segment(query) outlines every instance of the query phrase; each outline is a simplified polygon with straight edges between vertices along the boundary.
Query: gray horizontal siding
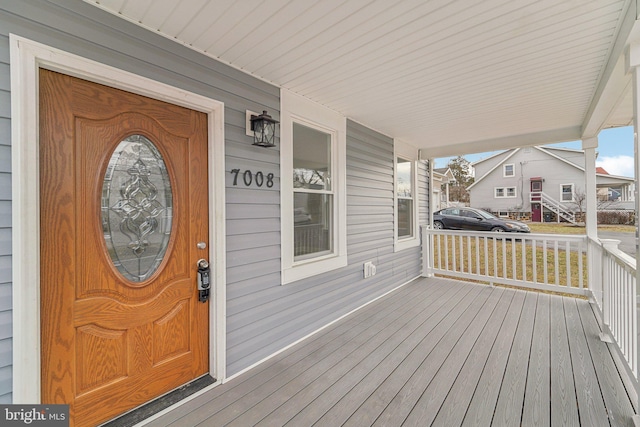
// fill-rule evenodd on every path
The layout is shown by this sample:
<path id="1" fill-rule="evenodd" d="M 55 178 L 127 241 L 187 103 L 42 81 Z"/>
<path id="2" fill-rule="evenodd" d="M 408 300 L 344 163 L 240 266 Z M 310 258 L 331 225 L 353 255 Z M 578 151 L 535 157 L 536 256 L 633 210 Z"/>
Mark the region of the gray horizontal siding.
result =
<path id="1" fill-rule="evenodd" d="M 347 128 L 347 242 L 348 266 L 283 286 L 269 281 L 280 277 L 275 270 L 272 274 L 235 282 L 230 279 L 228 284 L 227 329 L 227 348 L 230 359 L 238 361 L 229 365 L 229 375 L 239 371 L 244 367 L 252 364 L 389 290 L 419 275 L 420 271 L 420 249 L 416 248 L 397 253 L 394 252 L 393 151 L 393 140 L 349 120 Z M 363 279 L 363 265 L 364 261 L 373 261 L 377 267 L 377 275 L 367 279 Z M 238 212 L 235 207 L 228 206 L 228 212 Z M 426 170 L 421 173 L 421 182 L 425 180 Z"/>
<path id="2" fill-rule="evenodd" d="M 419 221 L 420 225 L 428 225 L 429 221 L 429 195 L 431 194 L 429 186 L 430 181 L 429 178 L 429 166 L 427 161 L 418 161 L 418 190 L 420 196 L 418 200 L 419 206 Z"/>
<path id="3" fill-rule="evenodd" d="M 5 146 L 11 146 L 11 123 L 9 118 L 0 117 L 0 145 Z"/>
<path id="4" fill-rule="evenodd" d="M 393 242 L 393 140 L 353 122 L 347 124 L 347 226 L 348 266 L 281 287 L 280 180 L 280 154 L 277 148 L 263 149 L 253 147 L 245 133 L 245 110 L 260 111 L 267 109 L 277 119 L 279 115 L 279 89 L 102 11 L 79 0 L 55 1 L 24 0 L 20 2 L 4 2 L 0 7 L 0 72 L 9 68 L 8 34 L 13 33 L 91 59 L 224 102 L 225 106 L 225 173 L 227 268 L 227 374 L 238 372 L 376 297 L 420 274 L 420 248 L 395 253 Z M 11 282 L 10 229 L 11 225 L 10 122 L 10 85 L 6 77 L 0 77 L 0 402 L 11 400 Z M 241 174 L 246 170 L 274 175 L 272 188 L 244 185 Z M 372 260 L 377 266 L 377 275 L 363 279 L 362 264 Z M 232 169 L 241 169 L 237 185 L 233 185 Z"/>
<path id="5" fill-rule="evenodd" d="M 227 211 L 228 275 L 230 281 L 237 283 L 240 291 L 230 290 L 229 295 L 251 295 L 256 290 L 256 283 L 266 278 L 270 284 L 279 283 L 280 262 L 279 255 L 280 236 L 279 205 L 279 151 L 272 149 L 258 149 L 250 145 L 251 139 L 245 135 L 245 110 L 260 111 L 267 109 L 277 119 L 279 115 L 279 88 L 259 80 L 111 15 L 81 1 L 47 1 L 27 0 L 19 2 L 4 2 L 0 7 L 0 259 L 0 402 L 11 396 L 11 259 L 10 255 L 11 235 L 10 115 L 9 46 L 8 34 L 13 33 L 91 59 L 224 102 L 225 106 L 226 197 L 228 202 Z M 230 171 L 236 168 L 274 174 L 274 186 L 270 188 L 232 186 Z"/>

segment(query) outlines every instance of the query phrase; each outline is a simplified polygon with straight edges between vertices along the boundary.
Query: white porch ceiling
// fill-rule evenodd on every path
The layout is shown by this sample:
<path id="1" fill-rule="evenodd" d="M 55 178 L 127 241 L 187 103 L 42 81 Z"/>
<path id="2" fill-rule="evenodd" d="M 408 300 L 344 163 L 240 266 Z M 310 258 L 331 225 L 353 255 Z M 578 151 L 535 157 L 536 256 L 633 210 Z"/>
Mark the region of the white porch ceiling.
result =
<path id="1" fill-rule="evenodd" d="M 606 85 L 615 62 L 619 59 L 636 17 L 635 0 L 325 0 L 84 0 L 257 77 L 310 98 L 391 137 L 398 138 L 424 149 L 429 157 L 575 139 L 582 137 L 583 130 L 630 123 L 629 84 Z M 595 108 L 594 100 L 611 99 L 605 108 Z M 626 92 L 609 94 L 611 86 L 624 87 Z"/>

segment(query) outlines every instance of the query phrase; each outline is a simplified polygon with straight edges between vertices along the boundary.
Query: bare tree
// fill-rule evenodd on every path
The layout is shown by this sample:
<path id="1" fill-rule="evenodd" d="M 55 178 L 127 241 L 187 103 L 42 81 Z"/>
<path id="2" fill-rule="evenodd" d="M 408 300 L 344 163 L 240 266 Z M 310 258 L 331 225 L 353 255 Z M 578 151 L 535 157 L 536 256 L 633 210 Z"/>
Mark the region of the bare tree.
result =
<path id="1" fill-rule="evenodd" d="M 575 206 L 579 213 L 579 217 L 583 220 L 584 218 L 583 214 L 586 202 L 587 196 L 585 192 L 581 189 L 580 188 L 576 188 L 574 192 L 573 198 L 573 202 L 572 202 Z"/>
<path id="2" fill-rule="evenodd" d="M 469 202 L 470 198 L 466 188 L 474 182 L 474 178 L 471 173 L 472 169 L 470 162 L 461 156 L 457 156 L 457 157 L 449 161 L 448 165 L 456 181 L 450 185 L 450 197 L 452 201 L 465 202 Z"/>

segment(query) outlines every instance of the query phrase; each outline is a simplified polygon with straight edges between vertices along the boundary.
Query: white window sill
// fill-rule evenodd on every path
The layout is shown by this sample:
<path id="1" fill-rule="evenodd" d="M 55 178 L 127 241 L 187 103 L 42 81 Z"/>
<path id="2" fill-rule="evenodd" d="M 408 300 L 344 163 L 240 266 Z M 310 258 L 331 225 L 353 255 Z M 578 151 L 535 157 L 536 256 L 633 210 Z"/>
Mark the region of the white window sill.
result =
<path id="1" fill-rule="evenodd" d="M 399 252 L 407 249 L 416 247 L 420 245 L 420 239 L 417 237 L 413 237 L 415 238 L 411 238 L 400 240 L 396 240 L 394 247 L 394 252 Z"/>
<path id="2" fill-rule="evenodd" d="M 282 270 L 282 283 L 283 285 L 320 274 L 343 267 L 347 266 L 347 255 L 342 256 L 332 256 L 329 258 L 318 260 L 307 260 L 302 263 Z"/>

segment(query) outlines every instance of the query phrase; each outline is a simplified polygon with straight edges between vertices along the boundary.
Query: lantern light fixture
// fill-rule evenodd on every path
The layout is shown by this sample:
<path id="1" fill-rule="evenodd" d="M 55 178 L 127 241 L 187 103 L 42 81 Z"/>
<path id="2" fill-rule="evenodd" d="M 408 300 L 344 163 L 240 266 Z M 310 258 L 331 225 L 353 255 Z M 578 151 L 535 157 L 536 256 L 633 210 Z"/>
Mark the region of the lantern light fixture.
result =
<path id="1" fill-rule="evenodd" d="M 251 115 L 250 119 L 251 127 L 251 131 L 253 132 L 254 140 L 253 145 L 264 147 L 275 147 L 275 141 L 276 125 L 280 122 L 274 119 L 265 110 L 259 115 Z"/>

